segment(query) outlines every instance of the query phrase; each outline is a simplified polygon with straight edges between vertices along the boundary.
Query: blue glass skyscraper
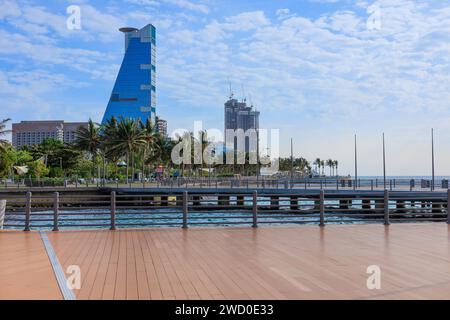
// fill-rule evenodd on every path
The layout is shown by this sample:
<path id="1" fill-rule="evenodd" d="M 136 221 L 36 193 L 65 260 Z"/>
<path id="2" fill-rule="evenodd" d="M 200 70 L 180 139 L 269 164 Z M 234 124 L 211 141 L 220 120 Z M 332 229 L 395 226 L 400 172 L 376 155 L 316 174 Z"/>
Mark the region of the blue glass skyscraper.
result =
<path id="1" fill-rule="evenodd" d="M 102 121 L 104 123 L 113 116 L 119 119 L 120 116 L 136 119 L 140 118 L 143 121 L 150 117 L 154 120 L 156 104 L 156 31 L 154 25 L 149 24 L 141 29 L 131 28 L 122 28 L 119 30 L 125 34 L 125 54 L 117 77 Z"/>

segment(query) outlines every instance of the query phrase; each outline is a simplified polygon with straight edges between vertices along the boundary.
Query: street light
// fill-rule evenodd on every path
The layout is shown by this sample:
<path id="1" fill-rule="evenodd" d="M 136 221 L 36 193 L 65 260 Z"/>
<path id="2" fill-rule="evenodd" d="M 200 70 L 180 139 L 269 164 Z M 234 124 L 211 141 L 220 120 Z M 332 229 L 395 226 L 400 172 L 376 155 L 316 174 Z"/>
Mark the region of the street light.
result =
<path id="1" fill-rule="evenodd" d="M 357 188 L 358 180 L 357 162 L 357 136 L 355 133 L 354 138 L 354 148 L 355 164 L 355 188 Z"/>
<path id="2" fill-rule="evenodd" d="M 385 153 L 385 136 L 384 131 L 382 135 L 383 139 L 383 178 L 384 186 L 384 190 L 386 190 L 386 170 Z"/>
<path id="3" fill-rule="evenodd" d="M 431 132 L 431 141 L 432 163 L 432 176 L 431 191 L 434 191 L 435 179 L 435 171 L 434 154 L 434 130 L 432 127 Z"/>

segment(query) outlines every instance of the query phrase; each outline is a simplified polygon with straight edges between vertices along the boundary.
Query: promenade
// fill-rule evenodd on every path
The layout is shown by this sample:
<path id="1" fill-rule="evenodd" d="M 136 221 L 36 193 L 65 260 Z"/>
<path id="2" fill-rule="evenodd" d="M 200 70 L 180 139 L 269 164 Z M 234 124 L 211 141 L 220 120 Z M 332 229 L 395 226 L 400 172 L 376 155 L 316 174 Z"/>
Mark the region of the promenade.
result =
<path id="1" fill-rule="evenodd" d="M 0 284 L 0 299 L 64 299 L 47 253 L 53 250 L 62 270 L 66 271 L 69 266 L 79 266 L 81 271 L 81 288 L 72 292 L 77 299 L 450 299 L 450 227 L 443 223 L 424 223 L 420 224 L 398 224 L 387 226 L 377 224 L 363 225 L 329 225 L 323 228 L 314 225 L 249 228 L 216 228 L 117 230 L 38 232 L 6 231 L 0 232 Z M 367 288 L 367 266 L 379 265 L 381 272 L 381 289 L 372 291 Z M 51 249 L 44 247 L 43 238 L 48 238 Z"/>

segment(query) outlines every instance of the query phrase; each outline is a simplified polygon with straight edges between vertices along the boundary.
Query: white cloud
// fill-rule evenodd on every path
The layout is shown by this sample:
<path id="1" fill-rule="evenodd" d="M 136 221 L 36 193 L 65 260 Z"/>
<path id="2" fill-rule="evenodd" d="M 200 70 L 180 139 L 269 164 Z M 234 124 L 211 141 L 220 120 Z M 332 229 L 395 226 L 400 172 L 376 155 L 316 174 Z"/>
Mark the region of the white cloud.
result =
<path id="1" fill-rule="evenodd" d="M 209 8 L 205 5 L 186 0 L 163 0 L 164 2 L 175 5 L 181 8 L 200 12 L 205 14 L 209 13 Z"/>
<path id="2" fill-rule="evenodd" d="M 2 1 L 4 2 L 0 2 L 0 19 L 2 19 L 19 16 L 21 13 L 20 9 L 17 3 L 12 1 Z"/>
<path id="3" fill-rule="evenodd" d="M 289 18 L 295 16 L 295 14 L 291 13 L 290 9 L 286 8 L 282 9 L 278 9 L 276 12 L 276 15 L 279 20 L 280 18 L 280 20 Z"/>

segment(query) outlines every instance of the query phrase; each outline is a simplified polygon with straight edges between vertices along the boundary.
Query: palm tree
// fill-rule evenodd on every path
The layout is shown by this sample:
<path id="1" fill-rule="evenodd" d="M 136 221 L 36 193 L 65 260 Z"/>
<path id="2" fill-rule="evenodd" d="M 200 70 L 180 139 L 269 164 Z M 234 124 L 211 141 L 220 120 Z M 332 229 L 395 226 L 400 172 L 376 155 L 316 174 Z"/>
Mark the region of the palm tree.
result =
<path id="1" fill-rule="evenodd" d="M 75 134 L 75 138 L 74 147 L 80 150 L 88 152 L 90 155 L 92 160 L 94 173 L 95 171 L 95 165 L 102 141 L 101 131 L 99 124 L 95 123 L 90 119 L 89 119 L 87 127 L 80 127 L 76 130 Z M 97 166 L 97 171 L 100 171 L 100 166 Z M 99 178 L 100 174 L 101 173 L 97 172 Z"/>
<path id="2" fill-rule="evenodd" d="M 321 160 L 320 162 L 322 170 L 322 175 L 324 175 L 325 164 L 325 160 Z"/>
<path id="3" fill-rule="evenodd" d="M 194 152 L 193 144 L 194 140 L 194 136 L 193 132 L 189 132 L 187 131 L 182 134 L 182 136 L 177 135 L 177 144 L 187 142 L 189 142 L 190 150 L 185 150 L 185 148 L 183 150 L 183 154 L 182 158 L 183 158 L 182 164 L 182 168 L 183 176 L 187 164 L 188 176 L 192 176 L 191 175 L 194 165 L 193 166 L 194 160 L 194 156 L 193 152 Z M 190 159 L 189 163 L 184 162 L 185 156 L 184 152 L 189 152 L 190 154 Z M 188 147 L 187 144 L 185 147 Z M 187 154 L 186 157 L 188 157 Z"/>
<path id="4" fill-rule="evenodd" d="M 334 162 L 334 165 L 336 169 L 336 176 L 338 176 L 338 162 L 336 159 Z"/>
<path id="5" fill-rule="evenodd" d="M 330 176 L 332 176 L 332 168 L 334 165 L 334 161 L 332 159 L 328 159 L 327 161 L 326 159 L 326 164 L 330 169 Z"/>
<path id="6" fill-rule="evenodd" d="M 12 119 L 8 118 L 1 121 L 0 122 L 0 137 L 5 135 L 11 133 L 11 130 L 6 130 L 6 124 Z M 5 149 L 9 144 L 8 140 L 0 139 L 0 147 L 1 149 Z"/>
<path id="7" fill-rule="evenodd" d="M 146 142 L 145 146 L 143 148 L 142 170 L 142 181 L 144 181 L 145 164 L 151 152 L 155 147 L 159 134 L 156 131 L 156 129 L 153 123 L 150 118 L 148 118 L 145 124 L 141 124 L 141 129 L 143 133 L 143 137 Z"/>
<path id="8" fill-rule="evenodd" d="M 322 162 L 320 158 L 316 158 L 316 160 L 314 162 L 315 167 L 316 165 L 316 169 L 319 175 L 320 175 L 320 170 Z"/>
<path id="9" fill-rule="evenodd" d="M 126 117 L 125 119 L 121 116 L 117 125 L 117 129 L 113 135 L 109 138 L 107 143 L 109 152 L 113 154 L 126 157 L 126 180 L 128 184 L 129 178 L 129 169 L 130 157 L 133 164 L 134 158 L 134 154 L 139 151 L 143 149 L 147 143 L 145 136 L 145 132 L 141 128 L 140 120 L 136 120 Z M 134 165 L 132 165 L 133 170 L 132 174 L 134 175 Z"/>

